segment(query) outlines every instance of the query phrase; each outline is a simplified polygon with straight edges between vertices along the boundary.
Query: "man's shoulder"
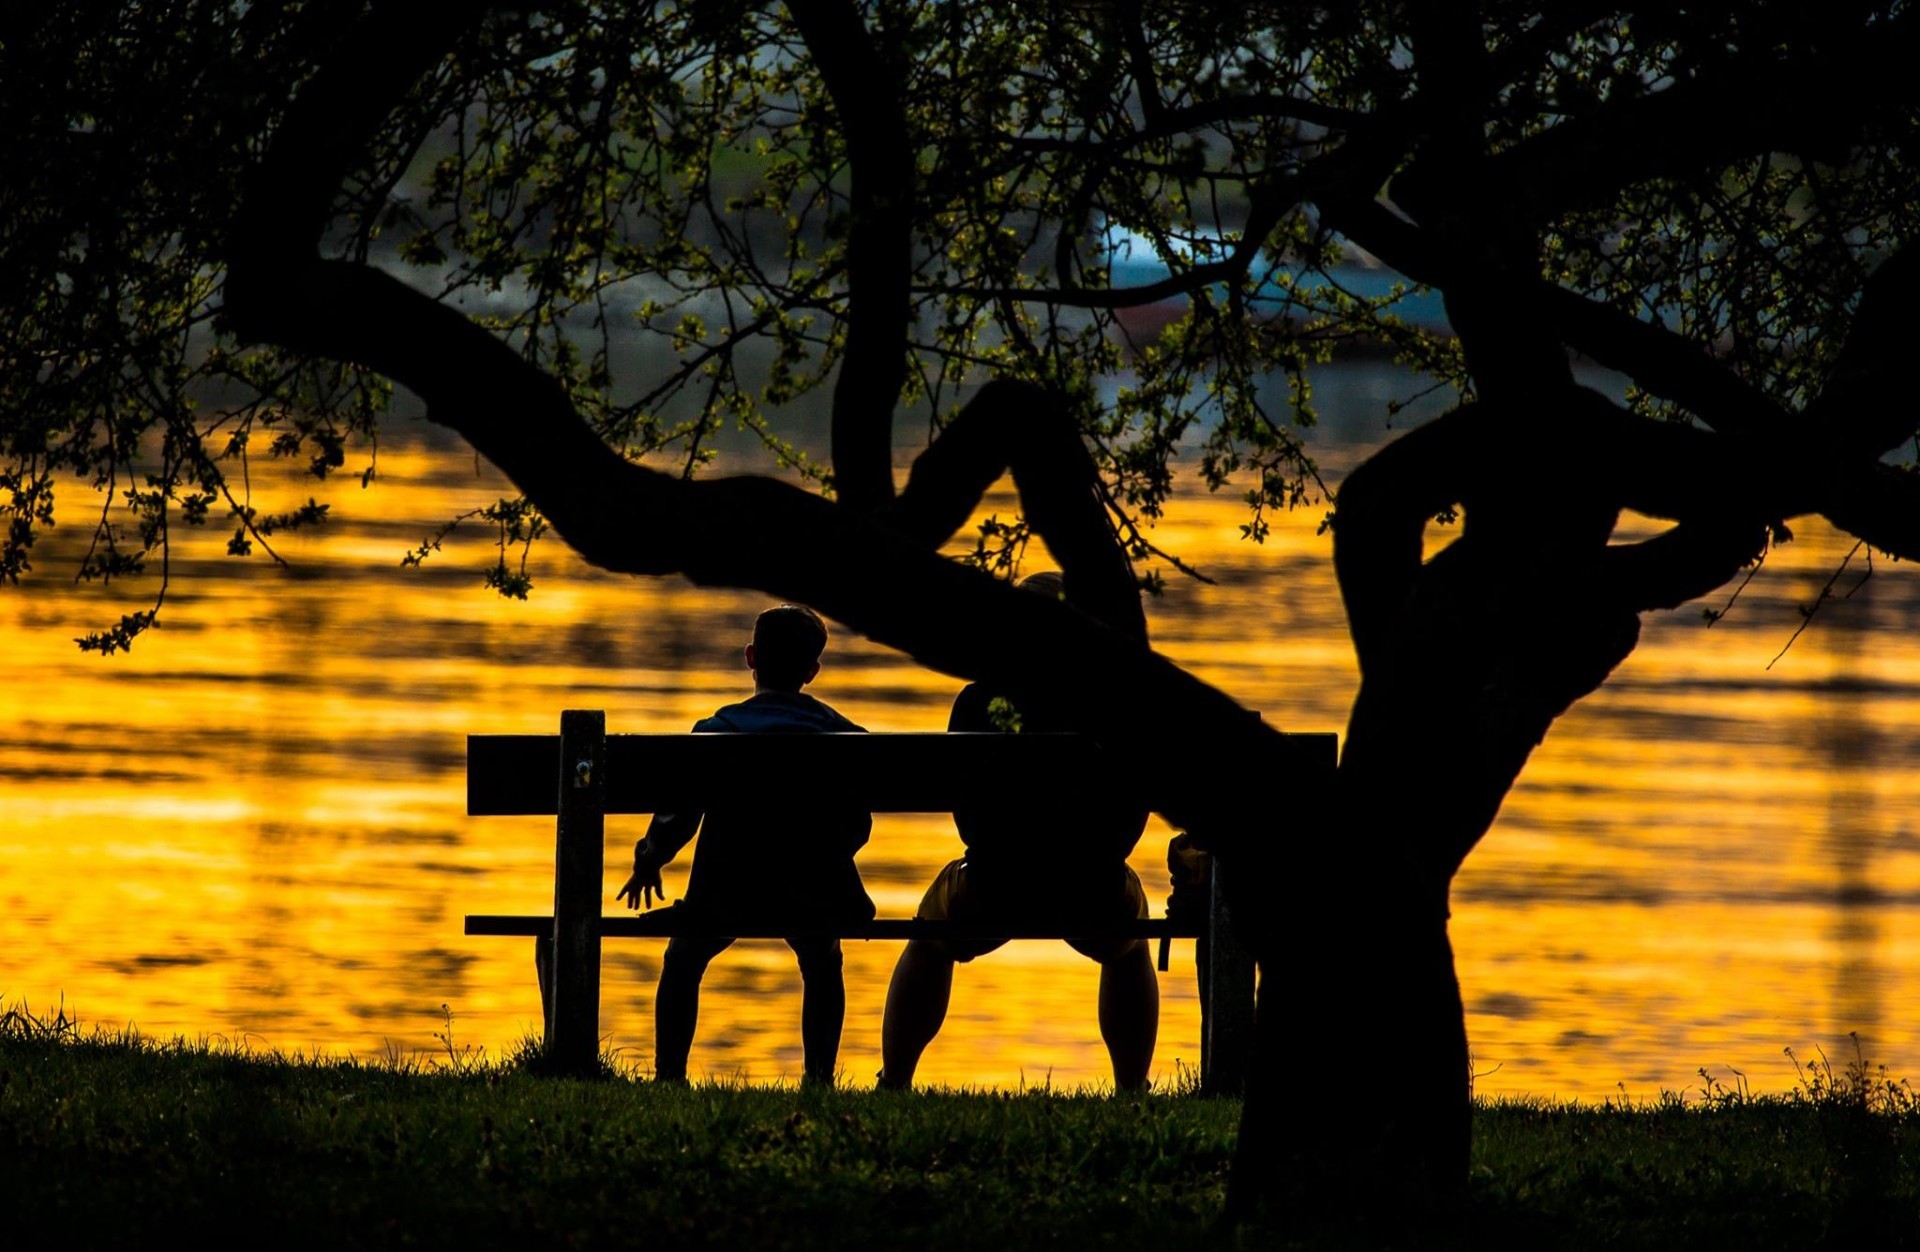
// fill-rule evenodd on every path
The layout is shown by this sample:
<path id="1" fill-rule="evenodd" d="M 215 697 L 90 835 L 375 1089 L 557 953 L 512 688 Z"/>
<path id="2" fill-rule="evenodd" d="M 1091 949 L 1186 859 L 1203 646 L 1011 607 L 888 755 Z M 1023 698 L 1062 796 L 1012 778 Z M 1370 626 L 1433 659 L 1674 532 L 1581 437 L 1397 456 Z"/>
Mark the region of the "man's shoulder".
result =
<path id="1" fill-rule="evenodd" d="M 989 731 L 999 729 L 994 723 L 990 712 L 992 701 L 1002 694 L 986 683 L 972 682 L 963 687 L 956 696 L 950 709 L 948 731 Z"/>
<path id="2" fill-rule="evenodd" d="M 790 732 L 832 733 L 839 732 L 864 732 L 864 727 L 853 722 L 824 702 L 804 693 L 761 692 L 746 700 L 725 706 L 695 724 L 695 732 L 769 733 Z"/>
<path id="3" fill-rule="evenodd" d="M 821 724 L 820 729 L 833 732 L 849 732 L 864 733 L 865 729 L 825 702 L 805 693 L 795 693 L 787 698 L 803 702 L 809 718 L 818 720 Z"/>

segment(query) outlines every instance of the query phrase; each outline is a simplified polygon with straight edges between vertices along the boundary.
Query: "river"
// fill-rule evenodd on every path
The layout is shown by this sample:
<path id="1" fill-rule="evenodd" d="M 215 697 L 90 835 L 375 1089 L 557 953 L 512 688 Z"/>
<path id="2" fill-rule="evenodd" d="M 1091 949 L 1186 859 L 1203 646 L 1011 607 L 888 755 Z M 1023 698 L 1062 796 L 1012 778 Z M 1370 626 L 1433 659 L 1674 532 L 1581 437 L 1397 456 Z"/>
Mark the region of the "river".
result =
<path id="1" fill-rule="evenodd" d="M 676 731 L 746 690 L 738 649 L 763 596 L 601 574 L 552 543 L 535 550 L 531 600 L 504 601 L 479 585 L 490 541 L 477 530 L 416 570 L 398 559 L 444 519 L 497 497 L 498 477 L 418 422 L 394 420 L 370 488 L 342 482 L 328 526 L 284 542 L 287 568 L 224 557 L 224 534 L 189 535 L 176 552 L 164 626 L 115 659 L 80 654 L 71 641 L 141 603 L 70 579 L 58 558 L 82 537 L 87 506 L 76 494 L 22 586 L 0 589 L 0 948 L 0 1003 L 97 1025 L 299 1054 L 427 1059 L 504 1053 L 539 1027 L 529 941 L 464 936 L 463 914 L 538 912 L 550 907 L 551 823 L 463 815 L 465 734 L 555 731 L 562 708 L 604 708 L 612 731 Z M 1725 618 L 1709 629 L 1696 605 L 1647 618 L 1641 646 L 1605 687 L 1558 722 L 1455 885 L 1454 930 L 1479 1093 L 1588 1099 L 1699 1089 L 1701 1075 L 1775 1091 L 1795 1084 L 1795 1060 L 1864 1058 L 1899 1079 L 1920 1072 L 1920 657 L 1908 631 L 1920 586 L 1907 568 L 1852 561 L 1810 629 L 1779 655 L 1852 544 L 1810 524 L 1771 557 Z M 1287 730 L 1341 731 L 1357 678 L 1317 508 L 1278 518 L 1265 546 L 1240 540 L 1237 494 L 1186 491 L 1154 534 L 1214 581 L 1173 579 L 1148 609 L 1156 647 Z M 1076 1087 L 1108 1080 L 1093 1011 L 1097 969 L 1058 943 L 1017 942 L 960 970 L 948 1025 L 921 1065 L 923 1081 L 976 1088 Z M 742 943 L 715 963 L 704 989 L 694 1075 L 785 1083 L 799 1078 L 798 978 L 784 944 Z M 958 682 L 839 630 L 814 691 L 872 730 L 939 730 Z M 859 864 L 883 916 L 904 916 L 957 843 L 946 817 L 882 818 Z M 1386 434 L 1385 400 L 1406 385 L 1388 370 L 1361 364 L 1323 370 L 1316 387 L 1328 420 L 1312 440 L 1332 479 Z M 646 1069 L 660 942 L 626 940 L 607 944 L 601 1029 L 621 1063 Z M 871 1085 L 893 943 L 849 943 L 845 1081 Z M 1154 1075 L 1164 1083 L 1198 1064 L 1198 1016 L 1190 942 L 1175 942 Z M 1294 1022 L 1302 1080 L 1394 1082 L 1394 1075 L 1343 1073 L 1339 1023 Z M 1165 827 L 1155 822 L 1134 857 L 1157 912 L 1166 895 Z M 608 908 L 640 822 L 609 820 Z M 261 466 L 256 502 L 285 508 L 310 487 Z"/>

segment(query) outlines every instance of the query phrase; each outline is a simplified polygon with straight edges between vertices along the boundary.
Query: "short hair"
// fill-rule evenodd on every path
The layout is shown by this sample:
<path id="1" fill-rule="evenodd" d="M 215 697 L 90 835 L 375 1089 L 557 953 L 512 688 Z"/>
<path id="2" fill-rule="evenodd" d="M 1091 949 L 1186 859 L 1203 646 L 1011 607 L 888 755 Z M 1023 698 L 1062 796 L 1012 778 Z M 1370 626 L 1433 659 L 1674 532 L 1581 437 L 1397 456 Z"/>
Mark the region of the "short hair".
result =
<path id="1" fill-rule="evenodd" d="M 827 643 L 828 632 L 821 618 L 811 609 L 796 604 L 783 604 L 764 610 L 756 619 L 752 641 L 755 651 L 755 674 L 759 684 L 781 690 L 797 691 L 807 682 Z"/>
<path id="2" fill-rule="evenodd" d="M 1066 596 L 1066 588 L 1064 575 L 1061 571 L 1047 570 L 1034 573 L 1020 580 L 1017 585 L 1019 589 L 1036 593 L 1055 600 L 1064 600 Z"/>

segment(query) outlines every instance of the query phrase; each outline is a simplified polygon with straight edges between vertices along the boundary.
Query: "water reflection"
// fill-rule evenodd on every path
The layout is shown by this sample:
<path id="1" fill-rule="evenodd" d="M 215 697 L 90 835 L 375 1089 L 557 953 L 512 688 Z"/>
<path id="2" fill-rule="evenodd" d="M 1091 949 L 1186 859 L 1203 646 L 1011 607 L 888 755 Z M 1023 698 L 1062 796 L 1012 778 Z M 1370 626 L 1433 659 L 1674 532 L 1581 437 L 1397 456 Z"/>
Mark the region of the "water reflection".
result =
<path id="1" fill-rule="evenodd" d="M 1832 991 L 1835 1023 L 1857 1033 L 1864 1053 L 1879 1055 L 1881 1006 L 1877 957 L 1881 929 L 1874 866 L 1876 846 L 1881 840 L 1873 769 L 1877 751 L 1875 726 L 1868 714 L 1872 690 L 1858 681 L 1861 648 L 1870 629 L 1871 601 L 1862 596 L 1825 606 L 1829 621 L 1822 622 L 1833 690 L 1841 697 L 1827 701 L 1816 729 L 1817 745 L 1826 757 L 1828 783 L 1824 850 L 1834 866 L 1834 909 L 1829 932 L 1835 956 Z"/>
<path id="2" fill-rule="evenodd" d="M 445 518 L 488 501 L 501 488 L 466 455 L 438 452 L 427 428 L 396 424 L 372 490 L 345 489 L 323 534 L 289 540 L 290 571 L 225 559 L 219 535 L 180 550 L 166 626 L 125 659 L 82 657 L 69 640 L 139 604 L 61 582 L 62 529 L 38 553 L 43 576 L 0 594 L 8 677 L 0 707 L 0 995 L 162 1035 L 216 1035 L 294 1051 L 435 1053 L 451 1040 L 499 1053 L 537 1028 L 538 998 L 525 941 L 464 937 L 463 914 L 541 912 L 550 906 L 552 827 L 539 819 L 464 817 L 464 736 L 471 731 L 551 733 L 563 707 L 604 707 L 614 731 L 679 731 L 743 689 L 738 644 L 762 597 L 594 572 L 555 547 L 536 554 L 531 602 L 498 601 L 478 585 L 487 537 L 458 540 L 423 570 L 401 570 L 397 558 Z M 1457 885 L 1456 936 L 1481 1092 L 1597 1097 L 1695 1084 L 1697 1067 L 1739 1067 L 1764 1091 L 1793 1083 L 1783 1047 L 1850 1057 L 1850 1030 L 1898 1076 L 1920 1072 L 1920 797 L 1920 657 L 1899 628 L 1920 606 L 1907 570 L 1882 570 L 1850 600 L 1833 602 L 1772 670 L 1766 669 L 1848 546 L 1808 526 L 1710 631 L 1693 608 L 1648 619 L 1641 646 L 1608 685 L 1557 724 Z M 1149 608 L 1157 647 L 1284 728 L 1340 730 L 1357 680 L 1316 509 L 1280 519 L 1264 548 L 1239 542 L 1236 493 L 1182 499 L 1155 540 L 1197 561 L 1214 582 L 1178 582 Z M 919 1071 L 927 1081 L 987 1086 L 1103 1083 L 1108 1072 L 1093 1013 L 1097 968 L 1058 944 L 1021 943 L 960 969 L 951 1017 Z M 798 979 L 784 945 L 747 942 L 720 958 L 705 985 L 695 1071 L 789 1081 L 799 1076 Z M 818 692 L 864 726 L 938 730 L 958 683 L 841 631 Z M 883 915 L 904 916 L 957 843 L 945 818 L 883 818 L 860 864 Z M 1330 415 L 1315 446 L 1333 477 L 1384 431 L 1392 380 L 1365 370 L 1329 374 L 1317 390 Z M 629 941 L 608 945 L 602 1030 L 626 1060 L 648 1060 L 657 945 Z M 849 944 L 843 1060 L 849 1082 L 871 1083 L 893 943 Z M 1155 1077 L 1198 1060 L 1191 944 L 1175 944 Z M 1166 896 L 1165 827 L 1153 826 L 1134 860 L 1158 910 Z M 609 906 L 640 819 L 609 829 Z M 1337 1070 L 1329 1050 L 1301 1063 Z"/>

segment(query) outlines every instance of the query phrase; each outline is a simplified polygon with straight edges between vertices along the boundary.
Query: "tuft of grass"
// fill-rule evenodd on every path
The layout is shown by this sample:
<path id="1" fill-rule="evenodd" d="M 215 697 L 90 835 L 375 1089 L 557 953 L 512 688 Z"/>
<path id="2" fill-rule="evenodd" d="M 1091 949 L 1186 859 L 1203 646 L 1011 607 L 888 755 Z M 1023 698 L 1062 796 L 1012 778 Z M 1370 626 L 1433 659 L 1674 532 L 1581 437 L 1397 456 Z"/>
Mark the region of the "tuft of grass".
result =
<path id="1" fill-rule="evenodd" d="M 84 1248 L 148 1247 L 163 1235 L 187 1241 L 237 1237 L 284 1247 L 470 1249 L 501 1246 L 817 1249 L 1203 1248 L 1221 1208 L 1239 1104 L 1189 1095 L 828 1091 L 707 1083 L 681 1087 L 637 1081 L 604 1057 L 601 1076 L 588 1081 L 541 1076 L 534 1044 L 495 1060 L 454 1042 L 450 1015 L 441 1055 L 360 1062 L 253 1052 L 217 1041 L 151 1041 L 128 1031 L 83 1030 L 64 1012 L 52 1022 L 19 1008 L 0 1020 L 0 1197 L 12 1239 L 38 1233 Z"/>
<path id="2" fill-rule="evenodd" d="M 1837 1069 L 1822 1051 L 1804 1065 L 1786 1048 L 1799 1076 L 1797 1086 L 1781 1094 L 1757 1094 L 1737 1069 L 1728 1082 L 1700 1068 L 1701 1087 L 1636 1102 L 1625 1094 L 1593 1106 L 1518 1099 L 1478 1103 L 1476 1110 L 1470 1207 L 1449 1247 L 1536 1246 L 1570 1249 L 1604 1248 L 1891 1249 L 1920 1248 L 1920 1104 L 1909 1084 L 1866 1062 L 1855 1036 L 1855 1057 Z"/>

